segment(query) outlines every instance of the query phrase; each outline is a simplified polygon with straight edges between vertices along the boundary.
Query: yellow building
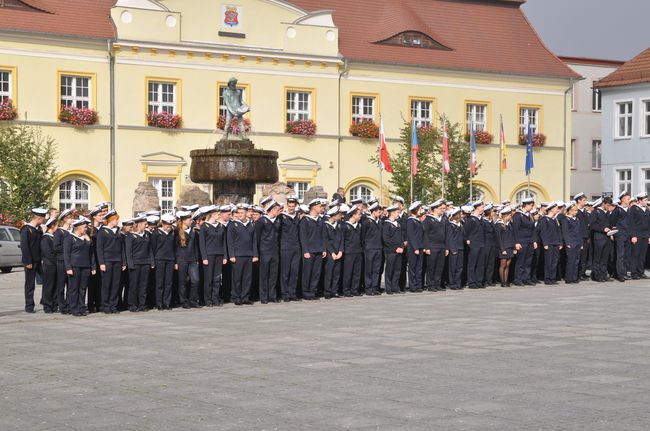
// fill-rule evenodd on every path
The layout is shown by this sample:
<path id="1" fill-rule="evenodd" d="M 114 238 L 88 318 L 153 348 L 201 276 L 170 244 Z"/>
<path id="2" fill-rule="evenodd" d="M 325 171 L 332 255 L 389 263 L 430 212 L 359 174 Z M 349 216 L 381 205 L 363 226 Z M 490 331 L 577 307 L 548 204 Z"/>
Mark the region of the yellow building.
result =
<path id="1" fill-rule="evenodd" d="M 190 150 L 212 146 L 224 133 L 216 128 L 221 106 L 219 94 L 231 76 L 236 76 L 250 106 L 251 138 L 258 148 L 279 151 L 280 180 L 289 183 L 301 196 L 311 185 L 322 185 L 330 195 L 339 184 L 355 197 L 379 194 L 378 168 L 367 161 L 377 150 L 377 140 L 353 137 L 348 130 L 353 121 L 383 119 L 390 151 L 395 151 L 404 119 L 415 117 L 419 124 L 437 124 L 437 115 L 444 113 L 450 121 L 472 124 L 495 135 L 492 145 L 479 145 L 478 160 L 483 165 L 474 184 L 487 200 L 517 199 L 527 185 L 524 169 L 525 148 L 518 144 L 519 134 L 530 122 L 534 132 L 546 135 L 546 146 L 535 150 L 535 166 L 531 178 L 531 190 L 541 200 L 568 198 L 570 169 L 565 141 L 570 137 L 570 87 L 577 76 L 543 46 L 518 6 L 524 1 L 383 0 L 333 1 L 299 0 L 99 0 L 91 2 L 76 0 L 11 0 L 0 6 L 0 97 L 11 98 L 19 113 L 18 121 L 38 125 L 58 142 L 59 177 L 52 199 L 53 206 L 88 206 L 107 199 L 125 214 L 130 211 L 137 182 L 150 181 L 159 190 L 162 209 L 171 210 L 189 180 Z M 96 124 L 80 127 L 58 121 L 62 105 L 91 108 L 99 114 Z M 147 113 L 164 112 L 182 116 L 182 128 L 170 129 L 148 126 Z M 286 121 L 294 119 L 312 119 L 317 125 L 316 135 L 307 137 L 285 133 Z M 499 132 L 501 117 L 506 135 L 508 168 L 500 177 Z M 387 190 L 389 175 L 382 176 Z"/>

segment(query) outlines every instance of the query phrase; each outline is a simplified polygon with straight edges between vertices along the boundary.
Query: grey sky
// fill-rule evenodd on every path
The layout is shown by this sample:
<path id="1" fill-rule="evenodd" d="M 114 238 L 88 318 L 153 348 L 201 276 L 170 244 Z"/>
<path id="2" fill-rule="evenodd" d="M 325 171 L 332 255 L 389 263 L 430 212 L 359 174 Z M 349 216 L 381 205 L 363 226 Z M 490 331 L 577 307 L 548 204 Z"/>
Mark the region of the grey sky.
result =
<path id="1" fill-rule="evenodd" d="M 618 60 L 628 60 L 650 46 L 650 0 L 529 0 L 523 6 L 524 12 L 547 46 L 557 55 Z"/>

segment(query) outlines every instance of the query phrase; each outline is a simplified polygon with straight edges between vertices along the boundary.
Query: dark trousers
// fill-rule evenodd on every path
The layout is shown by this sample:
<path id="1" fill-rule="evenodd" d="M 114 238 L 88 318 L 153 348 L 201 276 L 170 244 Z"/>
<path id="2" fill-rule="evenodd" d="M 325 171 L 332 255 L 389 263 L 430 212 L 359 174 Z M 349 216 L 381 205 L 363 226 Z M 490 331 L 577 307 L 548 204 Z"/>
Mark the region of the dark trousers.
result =
<path id="1" fill-rule="evenodd" d="M 400 284 L 403 254 L 398 254 L 394 252 L 387 252 L 385 255 L 385 269 L 384 273 L 385 289 L 387 293 L 400 292 Z"/>
<path id="2" fill-rule="evenodd" d="M 521 249 L 517 253 L 515 264 L 514 282 L 517 284 L 523 283 L 531 281 L 531 273 L 533 270 L 533 260 L 534 248 L 532 243 L 521 243 Z"/>
<path id="3" fill-rule="evenodd" d="M 204 297 L 204 301 L 206 305 L 216 304 L 220 304 L 224 301 L 221 298 L 221 292 L 223 276 L 222 272 L 223 268 L 223 255 L 207 256 L 208 265 L 203 265 L 204 275 L 204 287 L 203 291 Z"/>
<path id="4" fill-rule="evenodd" d="M 56 267 L 57 269 L 57 277 L 55 291 L 55 298 L 59 308 L 60 312 L 67 312 L 68 307 L 66 300 L 66 294 L 67 276 L 65 268 L 65 265 L 63 261 L 57 261 Z"/>
<path id="5" fill-rule="evenodd" d="M 380 287 L 381 263 L 381 252 L 380 248 L 375 250 L 364 250 L 364 276 L 366 293 L 374 292 L 378 292 Z"/>
<path id="6" fill-rule="evenodd" d="M 404 247 L 404 252 L 400 255 L 400 272 L 399 287 L 401 290 L 405 290 L 406 286 L 408 270 L 408 258 L 406 250 L 406 247 Z"/>
<path id="7" fill-rule="evenodd" d="M 174 261 L 162 261 L 160 260 L 155 262 L 155 284 L 156 288 L 155 292 L 156 302 L 156 306 L 159 307 L 169 308 L 171 304 L 171 298 L 173 278 L 174 268 Z"/>
<path id="8" fill-rule="evenodd" d="M 310 253 L 310 258 L 303 258 L 302 282 L 303 298 L 313 298 L 315 297 L 320 279 L 320 275 L 322 266 L 322 253 Z"/>
<path id="9" fill-rule="evenodd" d="M 426 262 L 426 287 L 430 290 L 436 290 L 441 289 L 442 272 L 444 267 L 445 259 L 445 249 L 431 249 L 429 255 L 425 254 Z"/>
<path id="10" fill-rule="evenodd" d="M 105 312 L 117 310 L 117 305 L 120 286 L 121 272 L 121 262 L 105 262 L 106 271 L 102 271 L 101 280 L 101 288 L 102 308 Z"/>
<path id="11" fill-rule="evenodd" d="M 358 294 L 360 289 L 360 282 L 363 258 L 363 254 L 359 253 L 350 253 L 344 255 L 343 270 L 343 286 L 342 288 L 344 295 L 354 294 Z"/>
<path id="12" fill-rule="evenodd" d="M 101 271 L 96 271 L 96 274 L 90 276 L 90 280 L 88 281 L 87 292 L 87 307 L 89 312 L 102 311 L 101 298 L 101 278 L 102 274 Z"/>
<path id="13" fill-rule="evenodd" d="M 72 267 L 73 275 L 68 275 L 68 310 L 74 315 L 76 315 L 86 311 L 85 302 L 86 292 L 89 284 L 90 274 L 90 268 L 84 268 Z"/>
<path id="14" fill-rule="evenodd" d="M 34 295 L 36 280 L 36 275 L 40 268 L 39 269 L 40 264 L 34 263 L 31 269 L 24 267 L 25 277 L 24 282 L 25 304 L 25 311 L 33 311 L 35 306 L 34 299 Z"/>
<path id="15" fill-rule="evenodd" d="M 588 258 L 590 254 L 590 242 L 589 238 L 583 238 L 582 249 L 580 253 L 579 264 L 579 277 L 586 276 L 586 271 L 589 267 L 589 263 Z"/>
<path id="16" fill-rule="evenodd" d="M 146 305 L 146 297 L 149 280 L 150 270 L 150 265 L 145 264 L 143 265 L 134 265 L 134 267 L 129 269 L 129 285 L 128 302 L 129 310 L 134 311 L 138 310 L 143 311 Z"/>
<path id="17" fill-rule="evenodd" d="M 493 244 L 485 247 L 484 251 L 485 253 L 485 271 L 484 275 L 483 284 L 493 284 L 494 280 L 494 275 L 496 264 L 496 248 Z"/>
<path id="18" fill-rule="evenodd" d="M 592 267 L 592 271 L 591 275 L 593 280 L 598 281 L 606 281 L 608 278 L 607 267 L 610 256 L 612 246 L 612 242 L 608 237 L 602 236 L 595 236 L 594 238 L 592 250 L 593 256 Z"/>
<path id="19" fill-rule="evenodd" d="M 45 312 L 52 312 L 56 307 L 56 302 L 55 293 L 57 274 L 57 269 L 56 264 L 47 264 L 42 266 L 42 277 L 43 281 L 42 288 L 41 304 L 42 304 Z"/>
<path id="20" fill-rule="evenodd" d="M 565 281 L 570 283 L 574 283 L 578 281 L 581 274 L 580 271 L 580 267 L 582 251 L 579 245 L 577 246 L 566 247 L 566 260 L 565 277 Z"/>
<path id="21" fill-rule="evenodd" d="M 448 262 L 448 284 L 449 288 L 455 290 L 461 288 L 461 278 L 463 267 L 463 256 L 464 252 L 463 250 L 455 251 L 450 251 Z"/>
<path id="22" fill-rule="evenodd" d="M 252 275 L 253 271 L 252 264 L 252 257 L 237 257 L 236 262 L 232 264 L 232 289 L 231 298 L 235 303 L 248 301 L 249 299 L 250 291 L 252 283 Z"/>
<path id="23" fill-rule="evenodd" d="M 324 295 L 329 298 L 338 294 L 340 280 L 341 274 L 341 259 L 335 260 L 332 257 L 330 253 L 326 259 L 325 266 L 324 289 Z"/>
<path id="24" fill-rule="evenodd" d="M 291 299 L 296 298 L 298 281 L 300 266 L 300 250 L 282 250 L 280 254 L 281 291 L 283 299 Z"/>
<path id="25" fill-rule="evenodd" d="M 544 248 L 544 281 L 547 283 L 556 281 L 557 271 L 560 250 L 558 245 L 548 245 L 548 249 Z"/>
<path id="26" fill-rule="evenodd" d="M 485 255 L 483 246 L 470 245 L 469 250 L 467 274 L 468 284 L 470 288 L 480 287 L 483 285 L 483 281 L 485 270 Z"/>
<path id="27" fill-rule="evenodd" d="M 178 287 L 179 301 L 181 305 L 198 305 L 199 265 L 197 262 L 179 262 L 178 267 Z M 221 259 L 218 263 L 222 263 Z"/>
<path id="28" fill-rule="evenodd" d="M 409 290 L 414 291 L 423 287 L 422 280 L 422 264 L 423 254 L 422 250 L 419 250 L 419 254 L 415 254 L 415 250 L 410 247 L 407 248 L 408 262 L 408 274 Z"/>
<path id="29" fill-rule="evenodd" d="M 617 277 L 621 278 L 626 276 L 629 269 L 630 269 L 631 258 L 631 246 L 630 239 L 627 233 L 618 232 L 615 236 L 616 258 L 616 273 Z"/>
<path id="30" fill-rule="evenodd" d="M 646 256 L 648 248 L 648 238 L 637 237 L 637 243 L 631 245 L 632 255 L 631 264 L 632 276 L 637 278 L 645 274 L 645 266 Z"/>
<path id="31" fill-rule="evenodd" d="M 277 287 L 279 264 L 277 253 L 272 253 L 274 254 L 260 256 L 259 263 L 259 292 L 260 300 L 264 302 L 269 301 L 277 301 Z"/>

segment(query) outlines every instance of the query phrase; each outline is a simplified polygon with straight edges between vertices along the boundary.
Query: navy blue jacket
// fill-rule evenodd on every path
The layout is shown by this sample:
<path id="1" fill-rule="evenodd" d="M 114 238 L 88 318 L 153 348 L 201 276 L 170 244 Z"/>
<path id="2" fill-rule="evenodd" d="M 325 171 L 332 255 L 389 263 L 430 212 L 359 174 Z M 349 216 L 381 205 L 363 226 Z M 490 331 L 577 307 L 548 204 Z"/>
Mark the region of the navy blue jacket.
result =
<path id="1" fill-rule="evenodd" d="M 469 247 L 481 247 L 485 246 L 485 232 L 483 222 L 480 218 L 472 215 L 466 219 L 464 227 L 465 231 L 465 237 L 466 241 L 470 241 Z"/>
<path id="2" fill-rule="evenodd" d="M 96 234 L 97 260 L 98 265 L 103 265 L 107 263 L 121 263 L 125 264 L 125 260 L 122 252 L 123 250 L 122 245 L 123 237 L 118 228 L 111 229 L 106 226 L 102 226 Z"/>
<path id="3" fill-rule="evenodd" d="M 543 246 L 558 246 L 562 244 L 562 236 L 559 221 L 556 219 L 551 218 L 547 216 L 542 216 L 539 221 L 540 227 L 540 238 Z"/>
<path id="4" fill-rule="evenodd" d="M 628 230 L 628 212 L 620 206 L 616 206 L 614 210 L 610 213 L 609 217 L 611 228 L 620 231 L 615 235 L 623 235 L 627 234 Z"/>
<path id="5" fill-rule="evenodd" d="M 190 227 L 189 232 L 185 230 L 185 236 L 186 242 L 185 247 L 181 247 L 181 241 L 180 234 L 176 232 L 175 239 L 175 249 L 176 263 L 190 263 L 199 261 L 199 232 Z"/>
<path id="6" fill-rule="evenodd" d="M 587 211 L 583 209 L 584 210 L 578 210 L 576 216 L 580 221 L 580 229 L 581 235 L 583 239 L 588 239 L 590 236 L 589 225 L 590 215 Z"/>
<path id="7" fill-rule="evenodd" d="M 495 243 L 501 254 L 504 251 L 509 248 L 514 248 L 516 243 L 515 242 L 514 227 L 512 223 L 506 224 L 498 220 L 494 225 Z"/>
<path id="8" fill-rule="evenodd" d="M 258 247 L 255 229 L 255 226 L 250 221 L 245 224 L 240 221 L 235 220 L 230 222 L 228 225 L 226 235 L 228 255 L 229 258 L 236 257 L 259 257 Z"/>
<path id="9" fill-rule="evenodd" d="M 512 221 L 514 232 L 515 239 L 516 243 L 523 244 L 528 244 L 536 241 L 535 228 L 535 223 L 531 216 L 528 216 L 518 210 L 513 216 Z"/>
<path id="10" fill-rule="evenodd" d="M 650 212 L 639 207 L 635 205 L 631 207 L 628 211 L 628 222 L 630 235 L 633 237 L 642 238 L 648 238 L 650 235 Z"/>
<path id="11" fill-rule="evenodd" d="M 395 254 L 397 248 L 404 247 L 404 238 L 402 232 L 402 227 L 397 221 L 393 222 L 389 220 L 384 220 L 382 224 L 382 240 L 384 252 L 387 254 Z"/>
<path id="12" fill-rule="evenodd" d="M 166 234 L 159 228 L 154 231 L 151 235 L 151 246 L 155 261 L 171 262 L 175 262 L 175 233 L 173 230 Z"/>
<path id="13" fill-rule="evenodd" d="M 135 265 L 145 265 L 154 266 L 154 261 L 153 252 L 151 246 L 151 235 L 145 232 L 146 233 L 140 234 L 132 233 L 127 235 L 125 239 L 125 252 L 127 265 L 129 269 L 135 268 Z"/>
<path id="14" fill-rule="evenodd" d="M 446 223 L 442 217 L 439 222 L 434 216 L 427 215 L 422 223 L 424 234 L 424 240 L 423 249 L 446 249 Z"/>
<path id="15" fill-rule="evenodd" d="M 449 222 L 446 226 L 446 247 L 450 253 L 455 253 L 459 251 L 463 251 L 465 246 L 464 233 L 464 225 L 459 223 L 457 226 L 454 222 Z"/>
<path id="16" fill-rule="evenodd" d="M 279 243 L 281 223 L 278 217 L 272 221 L 264 214 L 255 224 L 256 236 L 258 243 L 258 249 L 261 256 L 267 256 L 269 255 L 278 256 L 279 250 Z"/>
<path id="17" fill-rule="evenodd" d="M 325 250 L 330 254 L 337 253 L 343 250 L 343 229 L 342 224 L 338 223 L 334 226 L 329 223 L 325 223 L 322 231 L 323 233 L 323 242 L 325 245 Z"/>
<path id="18" fill-rule="evenodd" d="M 486 218 L 482 219 L 485 235 L 485 243 L 486 247 L 496 247 L 495 227 L 494 223 L 490 220 Z"/>
<path id="19" fill-rule="evenodd" d="M 364 250 L 382 250 L 382 237 L 381 232 L 382 224 L 381 220 L 374 220 L 370 217 L 367 217 L 361 224 L 362 243 Z"/>
<path id="20" fill-rule="evenodd" d="M 205 221 L 201 226 L 198 239 L 199 245 L 200 255 L 203 259 L 207 259 L 210 256 L 226 256 L 227 254 L 226 226 L 221 223 L 212 224 Z"/>
<path id="21" fill-rule="evenodd" d="M 362 245 L 361 222 L 357 223 L 356 227 L 349 222 L 345 222 L 343 225 L 344 237 L 344 253 L 349 254 L 362 253 L 363 251 Z"/>
<path id="22" fill-rule="evenodd" d="M 285 251 L 300 251 L 299 224 L 300 220 L 298 215 L 295 213 L 293 217 L 285 213 L 284 213 L 279 216 L 280 222 L 280 250 Z"/>
<path id="23" fill-rule="evenodd" d="M 54 246 L 55 252 L 57 256 L 57 263 L 64 263 L 63 250 L 63 244 L 66 236 L 71 234 L 70 232 L 60 228 L 55 231 L 54 236 Z"/>
<path id="24" fill-rule="evenodd" d="M 582 245 L 583 240 L 582 231 L 582 224 L 581 220 L 577 218 L 565 217 L 561 224 L 562 235 L 563 241 L 565 245 L 572 248 L 576 248 Z"/>
<path id="25" fill-rule="evenodd" d="M 22 256 L 22 263 L 25 265 L 38 264 L 41 260 L 41 252 L 40 241 L 42 234 L 41 230 L 29 224 L 25 224 L 20 231 L 20 240 Z"/>
<path id="26" fill-rule="evenodd" d="M 305 216 L 300 220 L 299 231 L 299 235 L 302 253 L 316 254 L 325 251 L 325 247 L 323 243 L 322 229 L 323 227 L 320 219 L 316 220 L 309 216 Z"/>
<path id="27" fill-rule="evenodd" d="M 57 261 L 57 258 L 54 246 L 54 238 L 52 234 L 46 233 L 42 235 L 40 243 L 41 251 L 41 261 L 42 265 L 56 265 Z"/>
<path id="28" fill-rule="evenodd" d="M 90 268 L 91 270 L 95 269 L 96 264 L 95 257 L 92 247 L 92 241 L 80 238 L 72 234 L 71 235 L 67 235 L 64 241 L 64 261 L 66 270 L 72 270 L 75 268 Z"/>
<path id="29" fill-rule="evenodd" d="M 413 250 L 420 249 L 424 249 L 424 232 L 421 221 L 414 216 L 410 216 L 407 221 L 407 234 L 406 238 L 408 242 L 408 247 Z"/>
<path id="30" fill-rule="evenodd" d="M 592 212 L 590 220 L 590 229 L 593 233 L 595 238 L 605 238 L 606 236 L 605 228 L 610 228 L 609 217 L 608 213 L 601 208 L 597 208 Z"/>

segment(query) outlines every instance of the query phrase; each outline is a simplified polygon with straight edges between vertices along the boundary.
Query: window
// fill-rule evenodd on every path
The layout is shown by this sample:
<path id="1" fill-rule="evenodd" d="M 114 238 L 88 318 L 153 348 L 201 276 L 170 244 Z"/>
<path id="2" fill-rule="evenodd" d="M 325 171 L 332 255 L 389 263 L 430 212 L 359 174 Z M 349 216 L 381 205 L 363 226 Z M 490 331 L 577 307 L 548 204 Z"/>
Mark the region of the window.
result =
<path id="1" fill-rule="evenodd" d="M 404 46 L 420 48 L 437 49 L 449 50 L 449 48 L 439 43 L 427 35 L 426 34 L 414 31 L 407 31 L 393 36 L 385 40 L 381 41 L 382 44 Z"/>
<path id="2" fill-rule="evenodd" d="M 12 71 L 6 70 L 0 70 L 0 101 L 3 102 L 8 99 L 12 99 L 12 92 L 13 88 L 12 79 Z"/>
<path id="3" fill-rule="evenodd" d="M 359 185 L 350 189 L 349 196 L 350 194 L 350 201 L 360 198 L 365 202 L 371 200 L 373 196 L 373 192 L 371 188 L 367 186 L 363 185 Z"/>
<path id="4" fill-rule="evenodd" d="M 2 228 L 1 230 L 0 228 L 0 241 L 8 242 L 12 240 L 11 239 L 7 231 L 7 230 Z"/>
<path id="5" fill-rule="evenodd" d="M 650 169 L 643 169 L 643 184 L 641 190 L 650 195 Z"/>
<path id="6" fill-rule="evenodd" d="M 602 108 L 602 104 L 601 93 L 599 89 L 595 88 L 592 87 L 592 111 L 597 112 L 601 112 Z"/>
<path id="7" fill-rule="evenodd" d="M 469 134 L 473 124 L 473 129 L 476 133 L 476 131 L 483 131 L 487 130 L 487 105 L 483 104 L 477 104 L 467 103 L 466 106 L 466 130 Z"/>
<path id="8" fill-rule="evenodd" d="M 571 139 L 570 148 L 570 165 L 571 169 L 576 169 L 576 160 L 575 156 L 576 148 L 576 139 L 574 138 L 575 139 Z"/>
<path id="9" fill-rule="evenodd" d="M 571 110 L 576 112 L 577 108 L 577 102 L 578 92 L 577 94 L 578 88 L 578 83 L 577 81 L 572 83 L 571 98 Z"/>
<path id="10" fill-rule="evenodd" d="M 642 117 L 642 136 L 650 136 L 650 100 L 644 100 L 640 103 L 642 103 L 643 116 Z"/>
<path id="11" fill-rule="evenodd" d="M 287 90 L 286 95 L 286 122 L 301 120 L 307 120 L 311 118 L 312 106 L 312 95 L 311 91 L 307 91 Z"/>
<path id="12" fill-rule="evenodd" d="M 59 210 L 63 210 L 71 208 L 85 209 L 89 208 L 90 197 L 89 192 L 89 184 L 81 180 L 69 180 L 59 184 Z"/>
<path id="13" fill-rule="evenodd" d="M 524 199 L 531 197 L 535 199 L 536 202 L 537 200 L 537 194 L 534 190 L 522 189 L 515 194 L 514 202 L 518 204 Z"/>
<path id="14" fill-rule="evenodd" d="M 414 119 L 416 123 L 416 127 L 431 126 L 433 122 L 433 105 L 432 101 L 428 100 L 417 100 L 413 99 L 410 103 L 411 115 L 412 119 Z"/>
<path id="15" fill-rule="evenodd" d="M 164 112 L 175 115 L 179 114 L 179 109 L 177 109 L 177 103 L 179 99 L 177 95 L 177 83 L 171 82 L 148 81 L 148 113 L 160 113 Z"/>
<path id="16" fill-rule="evenodd" d="M 633 105 L 631 101 L 627 102 L 622 102 L 616 103 L 616 138 L 628 138 L 632 136 L 632 115 Z"/>
<path id="17" fill-rule="evenodd" d="M 613 195 L 617 195 L 622 192 L 626 191 L 631 192 L 632 180 L 632 169 L 620 169 L 616 171 L 616 189 Z"/>
<path id="18" fill-rule="evenodd" d="M 91 88 L 92 82 L 92 77 L 87 76 L 60 75 L 60 105 L 65 107 L 88 108 L 92 108 Z"/>
<path id="19" fill-rule="evenodd" d="M 358 123 L 364 120 L 375 120 L 375 113 L 376 97 L 372 96 L 352 96 L 352 119 L 351 117 L 353 123 Z"/>
<path id="20" fill-rule="evenodd" d="M 530 123 L 531 131 L 534 135 L 539 133 L 539 113 L 540 109 L 532 107 L 521 107 L 519 110 L 519 133 L 523 135 L 527 135 L 528 126 Z"/>
<path id="21" fill-rule="evenodd" d="M 595 170 L 600 170 L 601 168 L 601 156 L 602 152 L 601 147 L 601 140 L 592 140 L 592 169 Z"/>
<path id="22" fill-rule="evenodd" d="M 173 213 L 174 209 L 175 195 L 175 184 L 176 180 L 173 178 L 150 178 L 149 180 L 158 193 L 161 211 L 161 214 Z"/>
<path id="23" fill-rule="evenodd" d="M 219 116 L 226 117 L 227 109 L 223 97 L 223 91 L 227 88 L 227 84 L 223 83 L 219 83 L 218 86 L 219 110 Z M 248 96 L 250 96 L 249 91 L 248 85 L 238 84 L 236 88 L 242 91 L 242 98 L 248 105 L 249 101 Z"/>
<path id="24" fill-rule="evenodd" d="M 309 190 L 310 183 L 308 182 L 295 181 L 291 182 L 292 181 L 288 182 L 287 181 L 287 186 L 293 190 L 298 200 L 302 202 L 304 198 L 305 193 Z"/>

